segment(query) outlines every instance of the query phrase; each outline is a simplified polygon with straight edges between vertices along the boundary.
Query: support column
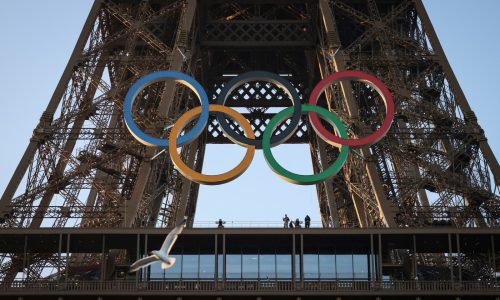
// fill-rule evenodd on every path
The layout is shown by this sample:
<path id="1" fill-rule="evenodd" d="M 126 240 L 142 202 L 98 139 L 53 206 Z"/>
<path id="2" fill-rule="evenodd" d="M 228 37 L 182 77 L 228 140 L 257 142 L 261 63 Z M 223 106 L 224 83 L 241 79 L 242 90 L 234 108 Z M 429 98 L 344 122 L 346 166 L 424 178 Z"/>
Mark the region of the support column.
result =
<path id="1" fill-rule="evenodd" d="M 103 233 L 102 240 L 102 247 L 101 256 L 102 254 L 101 261 L 101 282 L 106 280 L 106 271 L 105 273 L 106 267 L 106 237 Z"/>
<path id="2" fill-rule="evenodd" d="M 375 162 L 373 159 L 368 147 L 360 147 L 360 151 L 365 160 L 366 172 L 375 196 L 379 209 L 379 216 L 385 227 L 397 227 L 397 225 L 394 218 L 395 216 L 390 203 L 382 187 L 382 181 L 377 171 L 377 167 Z M 343 96 L 348 112 L 350 118 L 354 120 L 359 120 L 358 109 L 355 99 L 354 99 L 350 82 L 346 81 L 341 81 L 340 84 Z M 320 8 L 326 33 L 337 34 L 335 23 L 333 19 L 333 14 L 326 0 L 320 0 Z M 346 70 L 346 58 L 342 51 L 337 50 L 338 54 L 334 56 L 333 67 L 336 71 Z M 322 72 L 322 77 L 326 77 L 325 70 L 320 67 L 320 71 Z M 334 39 L 340 41 L 338 37 Z"/>
<path id="3" fill-rule="evenodd" d="M 57 268 L 59 276 L 60 276 L 61 272 L 61 268 L 62 250 L 62 235 L 60 232 L 59 236 L 58 247 L 58 259 Z M 26 251 L 25 252 L 26 254 Z"/>
<path id="4" fill-rule="evenodd" d="M 301 284 L 300 286 L 302 290 L 304 287 L 304 256 L 303 243 L 303 234 L 300 234 L 300 279 Z"/>
<path id="5" fill-rule="evenodd" d="M 458 273 L 459 285 L 461 289 L 462 286 L 462 264 L 460 254 L 461 256 L 460 241 L 460 234 L 457 233 L 456 236 L 457 255 Z"/>
<path id="6" fill-rule="evenodd" d="M 373 234 L 370 234 L 370 246 L 369 265 L 369 273 L 372 289 L 375 285 L 374 283 L 376 279 L 376 272 L 375 265 L 376 267 L 375 260 L 374 245 L 374 241 Z M 373 276 L 374 274 L 375 272 L 375 276 Z"/>
<path id="7" fill-rule="evenodd" d="M 332 188 L 334 184 L 333 182 L 333 178 L 329 178 L 324 181 L 318 184 L 323 184 L 327 198 L 330 216 L 332 217 L 333 227 L 338 228 L 340 227 L 340 220 L 338 212 L 338 208 L 336 200 Z M 329 163 L 327 159 L 327 155 L 325 149 L 327 146 L 325 142 L 317 136 L 316 137 L 318 148 L 320 161 L 323 168 L 329 165 Z M 326 224 L 330 221 L 327 219 Z"/>
<path id="8" fill-rule="evenodd" d="M 24 242 L 24 246 L 23 261 L 23 275 L 26 270 L 26 275 L 24 275 L 27 280 L 29 278 L 28 275 L 29 268 L 27 267 L 29 266 L 27 261 L 28 255 L 27 256 L 28 246 L 28 237 L 29 236 L 25 235 Z"/>
<path id="9" fill-rule="evenodd" d="M 144 280 L 149 280 L 150 276 L 150 267 L 148 266 L 147 268 L 143 268 L 142 271 L 147 273 L 143 275 Z M 148 235 L 146 232 L 144 242 L 144 252 L 146 256 L 148 252 Z M 181 273 L 182 275 L 182 270 Z"/>
<path id="10" fill-rule="evenodd" d="M 136 241 L 136 261 L 140 259 L 141 258 L 140 253 L 140 234 L 137 234 Z M 135 272 L 136 276 L 135 277 L 136 287 L 139 281 L 139 274 L 140 270 L 139 270 Z"/>
<path id="11" fill-rule="evenodd" d="M 454 276 L 453 269 L 452 256 L 453 252 L 452 247 L 452 241 L 451 234 L 448 234 L 448 240 L 449 254 L 450 274 L 450 278 L 452 285 L 453 287 L 454 285 Z"/>
<path id="12" fill-rule="evenodd" d="M 495 245 L 494 236 L 492 235 L 490 235 L 491 247 L 492 251 L 492 255 L 493 265 L 492 264 L 493 272 L 493 277 L 495 282 L 497 281 L 496 274 L 496 262 Z"/>
<path id="13" fill-rule="evenodd" d="M 141 200 L 145 190 L 147 181 L 151 172 L 151 162 L 148 160 L 144 160 L 141 164 L 139 171 L 137 175 L 138 180 L 135 185 L 131 197 L 126 206 L 126 215 L 123 223 L 123 227 L 130 227 L 132 226 Z M 177 34 L 177 38 L 172 55 L 172 62 L 169 69 L 173 70 L 182 71 L 183 63 L 183 54 L 177 50 L 177 46 L 185 46 L 186 41 L 182 40 L 190 33 L 193 22 L 196 9 L 196 0 L 188 0 L 186 8 L 181 20 Z M 166 115 L 170 112 L 171 101 L 175 96 L 175 84 L 174 80 L 168 80 L 159 105 L 158 114 Z M 155 149 L 148 149 L 147 153 L 147 157 L 151 157 L 155 154 Z M 176 223 L 180 222 L 177 218 Z"/>
<path id="14" fill-rule="evenodd" d="M 381 234 L 377 234 L 378 236 L 378 277 L 379 281 L 383 281 L 383 271 L 382 264 L 383 266 L 382 259 L 383 261 L 382 252 L 382 239 Z"/>
<path id="15" fill-rule="evenodd" d="M 68 233 L 67 235 L 66 252 L 66 259 L 65 276 L 65 280 L 67 283 L 68 279 L 69 273 L 70 255 L 69 257 L 70 251 L 70 244 L 71 234 Z"/>
<path id="16" fill-rule="evenodd" d="M 176 219 L 176 224 L 180 223 L 183 220 L 186 213 L 190 192 L 193 185 L 196 184 L 188 179 L 184 178 L 182 180 L 182 190 L 180 196 L 178 200 L 178 204 L 175 217 Z M 196 152 L 199 146 L 199 140 L 197 140 L 188 145 L 189 149 L 189 153 L 185 162 L 187 165 L 192 167 L 195 164 Z M 192 224 L 191 220 L 188 220 L 188 224 Z"/>
<path id="17" fill-rule="evenodd" d="M 296 287 L 296 250 L 295 252 L 296 246 L 296 241 L 295 234 L 292 234 L 292 286 L 295 291 Z"/>
<path id="18" fill-rule="evenodd" d="M 496 185 L 500 185 L 500 167 L 494 154 L 482 132 L 481 128 L 477 122 L 477 119 L 469 104 L 447 59 L 446 56 L 428 15 L 421 0 L 413 0 L 415 7 L 422 22 L 422 25 L 425 30 L 427 36 L 431 43 L 433 49 L 436 54 L 441 66 L 443 69 L 456 101 L 460 107 L 467 121 L 474 125 L 474 131 L 482 135 L 482 139 L 478 140 L 479 146 L 487 161 L 493 175 Z"/>
<path id="19" fill-rule="evenodd" d="M 371 224 L 369 222 L 366 216 L 366 212 L 364 203 L 362 198 L 357 194 L 351 190 L 351 196 L 354 206 L 356 213 L 358 219 L 359 227 L 362 228 L 370 227 Z"/>
<path id="20" fill-rule="evenodd" d="M 414 280 L 418 280 L 418 271 L 417 254 L 416 235 L 414 234 L 412 235 L 413 245 L 413 250 L 412 248 L 413 256 L 413 264 L 412 268 L 413 270 L 413 278 Z"/>
<path id="21" fill-rule="evenodd" d="M 215 257 L 214 262 L 215 260 L 214 273 L 214 286 L 215 290 L 218 290 L 218 280 L 219 282 L 218 274 L 219 270 L 218 269 L 218 260 L 219 262 L 218 253 L 218 234 L 215 234 L 214 237 L 214 251 Z"/>
<path id="22" fill-rule="evenodd" d="M 223 258 L 223 262 L 222 279 L 222 290 L 225 290 L 226 274 L 226 269 L 227 271 L 226 264 L 226 235 L 224 234 L 222 235 L 223 241 L 223 252 L 222 254 Z"/>
<path id="23" fill-rule="evenodd" d="M 101 9 L 102 0 L 96 0 L 93 5 L 81 32 L 77 42 L 66 67 L 46 109 L 41 118 L 37 128 L 44 127 L 46 123 L 50 123 L 56 110 L 60 103 L 75 66 L 80 58 L 90 34 L 96 20 Z M 39 140 L 35 136 L 30 139 L 29 144 L 23 155 L 0 200 L 0 213 L 6 211 L 9 205 L 25 174 L 27 169 L 32 161 L 39 144 Z"/>

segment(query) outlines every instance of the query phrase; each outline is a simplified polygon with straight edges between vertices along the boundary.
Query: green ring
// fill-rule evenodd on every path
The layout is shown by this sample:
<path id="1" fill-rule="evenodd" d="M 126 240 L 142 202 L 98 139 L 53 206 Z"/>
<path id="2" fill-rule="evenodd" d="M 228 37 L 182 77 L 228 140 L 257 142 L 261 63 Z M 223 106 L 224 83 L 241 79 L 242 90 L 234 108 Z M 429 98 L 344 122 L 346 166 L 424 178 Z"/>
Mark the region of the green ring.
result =
<path id="1" fill-rule="evenodd" d="M 315 184 L 331 177 L 338 173 L 340 171 L 347 159 L 349 147 L 344 145 L 340 146 L 340 154 L 334 163 L 325 170 L 317 174 L 309 175 L 302 175 L 291 172 L 281 166 L 275 159 L 271 151 L 271 146 L 270 144 L 271 136 L 277 126 L 293 114 L 294 108 L 292 107 L 288 107 L 275 115 L 270 121 L 263 134 L 262 143 L 262 147 L 265 159 L 271 169 L 278 175 L 289 182 L 301 185 L 308 185 Z M 345 128 L 338 116 L 324 108 L 313 105 L 302 104 L 302 112 L 315 112 L 321 116 L 333 126 L 334 126 L 341 138 L 347 138 L 348 136 Z M 331 144 L 330 140 L 325 142 Z"/>

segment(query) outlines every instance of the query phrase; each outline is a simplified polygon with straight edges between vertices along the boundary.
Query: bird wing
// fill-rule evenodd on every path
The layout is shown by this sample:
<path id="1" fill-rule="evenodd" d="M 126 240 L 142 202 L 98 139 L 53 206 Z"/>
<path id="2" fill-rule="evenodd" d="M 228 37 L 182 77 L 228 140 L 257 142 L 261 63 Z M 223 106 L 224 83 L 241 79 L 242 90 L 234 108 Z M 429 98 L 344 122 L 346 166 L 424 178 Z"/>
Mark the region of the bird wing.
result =
<path id="1" fill-rule="evenodd" d="M 159 260 L 158 259 L 155 255 L 153 255 L 137 260 L 130 266 L 129 271 L 130 272 L 134 272 L 155 262 Z"/>
<path id="2" fill-rule="evenodd" d="M 183 231 L 186 220 L 185 220 L 179 224 L 171 230 L 169 234 L 167 236 L 159 251 L 164 253 L 167 255 L 169 254 L 174 244 L 177 239 L 179 234 Z"/>

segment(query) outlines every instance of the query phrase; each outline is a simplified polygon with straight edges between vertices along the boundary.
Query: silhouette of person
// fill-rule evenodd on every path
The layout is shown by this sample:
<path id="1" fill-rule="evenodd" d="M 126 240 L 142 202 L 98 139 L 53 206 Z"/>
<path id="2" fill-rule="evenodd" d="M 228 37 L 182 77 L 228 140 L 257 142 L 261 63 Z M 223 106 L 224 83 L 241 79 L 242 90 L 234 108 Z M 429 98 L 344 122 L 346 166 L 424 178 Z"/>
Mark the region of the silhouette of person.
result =
<path id="1" fill-rule="evenodd" d="M 310 228 L 310 224 L 311 220 L 309 216 L 307 214 L 304 221 L 305 224 L 305 228 Z"/>
<path id="2" fill-rule="evenodd" d="M 289 228 L 294 228 L 294 222 L 292 221 L 290 221 L 289 226 Z"/>
<path id="3" fill-rule="evenodd" d="M 220 219 L 215 223 L 218 224 L 218 228 L 224 228 L 225 221 L 224 221 L 221 219 Z"/>
<path id="4" fill-rule="evenodd" d="M 299 224 L 303 223 L 297 218 L 295 222 L 295 228 L 301 228 L 301 225 Z"/>
<path id="5" fill-rule="evenodd" d="M 284 228 L 288 228 L 289 222 L 290 220 L 288 216 L 287 215 L 286 213 L 283 219 L 282 219 L 284 223 Z"/>

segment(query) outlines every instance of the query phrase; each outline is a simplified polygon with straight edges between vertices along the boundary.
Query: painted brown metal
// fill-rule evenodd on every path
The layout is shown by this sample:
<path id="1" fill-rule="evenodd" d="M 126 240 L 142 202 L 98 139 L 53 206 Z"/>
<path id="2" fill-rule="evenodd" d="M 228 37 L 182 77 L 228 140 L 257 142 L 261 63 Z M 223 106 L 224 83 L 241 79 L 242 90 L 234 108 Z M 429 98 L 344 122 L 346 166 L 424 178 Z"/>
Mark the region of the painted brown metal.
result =
<path id="1" fill-rule="evenodd" d="M 185 72 L 198 79 L 216 99 L 220 87 L 232 77 L 224 76 L 258 69 L 286 75 L 305 103 L 315 83 L 332 72 L 347 69 L 355 69 L 375 74 L 389 87 L 395 99 L 397 111 L 391 130 L 379 144 L 353 150 L 341 174 L 316 186 L 323 227 L 337 227 L 328 234 L 376 234 L 392 231 L 396 234 L 410 234 L 422 229 L 439 232 L 445 226 L 448 234 L 473 234 L 478 226 L 488 234 L 496 233 L 499 225 L 500 179 L 498 163 L 476 118 L 456 79 L 420 0 L 218 1 L 148 1 L 108 0 L 95 2 L 66 68 L 22 158 L 0 201 L 0 234 L 26 230 L 42 234 L 48 231 L 66 236 L 59 244 L 68 242 L 75 229 L 102 235 L 102 229 L 118 233 L 133 229 L 139 235 L 169 227 L 185 215 L 189 216 L 188 225 L 193 226 L 199 186 L 179 175 L 166 155 L 137 143 L 127 131 L 121 117 L 123 98 L 132 83 L 145 74 L 162 69 L 173 69 Z M 375 92 L 358 83 L 343 82 L 327 90 L 319 104 L 337 113 L 346 124 L 352 137 L 368 135 L 383 118 L 384 109 Z M 143 129 L 161 136 L 168 136 L 167 128 L 187 109 L 197 105 L 187 91 L 171 82 L 149 86 L 142 100 L 138 98 L 136 121 Z M 291 100 L 277 86 L 256 82 L 241 88 L 244 94 L 231 96 L 226 105 L 248 108 L 247 118 L 260 134 L 259 126 L 273 116 L 267 108 L 290 106 Z M 56 265 L 61 268 L 61 253 L 35 256 L 20 249 L 15 253 L 2 253 L 0 257 L 0 277 L 5 285 L 13 281 L 19 270 L 24 270 L 29 280 L 38 279 L 44 267 Z M 319 171 L 336 158 L 337 152 L 317 139 L 304 119 L 289 143 L 309 143 L 314 170 Z M 196 170 L 201 170 L 206 143 L 228 143 L 217 126 L 212 126 L 198 141 L 182 148 L 181 157 Z M 76 254 L 64 262 L 67 266 L 80 261 L 105 261 L 109 270 L 122 253 L 117 251 L 88 257 Z M 260 229 L 224 229 L 223 234 L 261 234 Z M 324 231 L 298 229 L 292 233 L 314 235 Z M 282 234 L 288 232 L 269 228 L 264 234 Z M 220 234 L 216 229 L 198 229 L 205 234 Z M 441 258 L 428 256 L 420 259 L 438 263 Z M 257 93 L 251 91 L 256 83 L 263 88 Z"/>

